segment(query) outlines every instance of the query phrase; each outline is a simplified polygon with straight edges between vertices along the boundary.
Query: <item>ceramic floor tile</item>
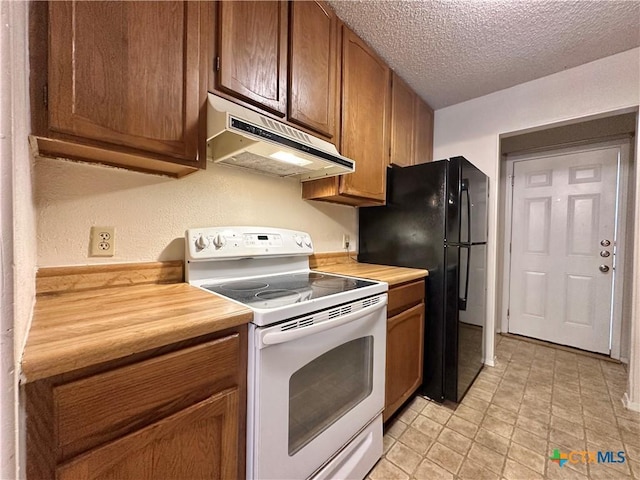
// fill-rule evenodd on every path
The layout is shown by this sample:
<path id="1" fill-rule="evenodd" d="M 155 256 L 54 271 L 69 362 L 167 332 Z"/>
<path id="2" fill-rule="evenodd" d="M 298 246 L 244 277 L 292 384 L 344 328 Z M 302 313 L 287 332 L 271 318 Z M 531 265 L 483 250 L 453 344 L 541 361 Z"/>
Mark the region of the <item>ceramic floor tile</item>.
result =
<path id="1" fill-rule="evenodd" d="M 405 446 L 404 444 L 397 442 L 389 451 L 385 456 L 387 459 L 410 475 L 413 472 L 422 460 L 422 456 Z"/>
<path id="2" fill-rule="evenodd" d="M 580 424 L 574 423 L 564 419 L 556 416 L 552 416 L 551 421 L 551 427 L 562 431 L 571 435 L 578 438 L 585 438 L 584 427 Z"/>
<path id="3" fill-rule="evenodd" d="M 566 466 L 561 467 L 557 464 L 552 462 L 548 462 L 546 472 L 545 478 L 552 480 L 587 480 L 588 478 L 586 475 Z"/>
<path id="4" fill-rule="evenodd" d="M 462 418 L 453 415 L 447 423 L 447 427 L 469 438 L 473 439 L 478 429 L 478 426 Z"/>
<path id="5" fill-rule="evenodd" d="M 526 431 L 519 428 L 516 428 L 511 438 L 511 441 L 518 444 L 523 446 L 535 452 L 544 456 L 549 452 L 547 440 L 546 438 L 539 437 L 531 433 Z"/>
<path id="6" fill-rule="evenodd" d="M 559 349 L 537 345 L 513 338 L 498 336 L 496 340 L 497 366 L 484 368 L 460 405 L 449 402 L 442 404 L 420 397 L 412 398 L 391 422 L 386 425 L 383 440 L 384 456 L 366 478 L 373 480 L 497 480 L 524 480 L 540 478 L 555 480 L 611 479 L 618 480 L 640 478 L 640 414 L 625 409 L 619 401 L 626 388 L 627 373 L 625 366 Z M 556 448 L 561 453 L 588 451 L 625 452 L 626 463 L 603 463 L 587 464 L 574 454 L 575 463 L 566 462 L 562 467 L 549 459 Z"/>
<path id="7" fill-rule="evenodd" d="M 438 465 L 427 459 L 424 459 L 418 467 L 414 473 L 414 478 L 417 480 L 453 480 L 454 476 L 449 472 L 444 469 Z"/>
<path id="8" fill-rule="evenodd" d="M 446 427 L 440 432 L 437 441 L 440 443 L 464 455 L 467 453 L 473 441 L 470 439 Z"/>
<path id="9" fill-rule="evenodd" d="M 487 410 L 486 414 L 499 419 L 511 425 L 515 425 L 517 418 L 517 413 L 509 410 L 507 410 L 494 404 L 490 404 Z"/>
<path id="10" fill-rule="evenodd" d="M 586 444 L 585 439 L 576 437 L 570 434 L 558 429 L 552 427 L 549 434 L 549 440 L 552 442 L 562 446 L 563 447 L 568 450 L 581 450 L 585 448 Z"/>
<path id="11" fill-rule="evenodd" d="M 422 433 L 412 427 L 408 427 L 402 435 L 400 436 L 399 441 L 421 455 L 425 454 L 431 445 L 432 441 L 431 439 Z"/>
<path id="12" fill-rule="evenodd" d="M 520 428 L 536 435 L 540 437 L 547 437 L 548 432 L 549 428 L 546 424 L 530 419 L 526 417 L 518 417 L 516 424 L 516 426 Z"/>
<path id="13" fill-rule="evenodd" d="M 406 473 L 389 461 L 383 458 L 376 465 L 370 473 L 369 476 L 372 480 L 388 480 L 392 479 L 397 480 L 407 480 L 411 477 Z"/>
<path id="14" fill-rule="evenodd" d="M 468 458 L 463 463 L 458 473 L 458 477 L 463 480 L 499 480 L 500 476 L 497 474 Z M 429 480 L 434 480 L 438 477 L 434 477 Z"/>
<path id="15" fill-rule="evenodd" d="M 389 435 L 384 435 L 383 438 L 383 453 L 386 453 L 396 441 L 394 438 Z"/>
<path id="16" fill-rule="evenodd" d="M 530 450 L 516 443 L 512 443 L 508 453 L 508 457 L 542 475 L 544 474 L 546 458 L 541 455 Z"/>
<path id="17" fill-rule="evenodd" d="M 504 470 L 503 477 L 508 480 L 542 480 L 544 477 L 540 474 L 521 464 L 511 459 L 507 459 Z"/>
<path id="18" fill-rule="evenodd" d="M 421 414 L 443 425 L 447 423 L 452 414 L 451 411 L 441 406 L 437 405 L 433 402 L 429 402 L 422 410 Z"/>
<path id="19" fill-rule="evenodd" d="M 590 431 L 600 434 L 600 435 L 619 439 L 620 435 L 617 427 L 615 423 L 609 422 L 605 422 L 601 421 L 589 416 L 584 417 L 584 424 L 588 433 Z"/>
<path id="20" fill-rule="evenodd" d="M 398 416 L 397 418 L 401 421 L 407 424 L 411 424 L 416 417 L 418 416 L 419 412 L 410 408 L 405 408 Z"/>
<path id="21" fill-rule="evenodd" d="M 475 442 L 476 442 L 495 451 L 500 454 L 505 455 L 509 448 L 509 440 L 506 438 L 498 434 L 485 429 L 486 428 L 480 428 L 475 438 Z"/>
<path id="22" fill-rule="evenodd" d="M 416 429 L 431 439 L 435 439 L 438 435 L 443 427 L 442 425 L 422 415 L 418 415 L 412 424 L 412 427 Z"/>
<path id="23" fill-rule="evenodd" d="M 407 408 L 417 411 L 418 413 L 422 411 L 429 402 L 428 400 L 421 396 L 416 396 L 408 403 Z"/>
<path id="24" fill-rule="evenodd" d="M 497 474 L 501 474 L 504 463 L 505 456 L 491 450 L 479 444 L 474 443 L 471 448 L 468 454 L 468 458 Z"/>
<path id="25" fill-rule="evenodd" d="M 389 426 L 386 429 L 385 433 L 391 436 L 396 439 L 400 437 L 407 427 L 407 424 L 397 419 L 391 421 Z"/>
<path id="26" fill-rule="evenodd" d="M 461 403 L 463 405 L 484 413 L 485 413 L 491 403 L 480 399 L 476 397 L 470 396 L 465 396 Z"/>
<path id="27" fill-rule="evenodd" d="M 566 409 L 553 404 L 551 413 L 553 415 L 578 424 L 584 424 L 585 418 L 583 417 L 581 409 Z"/>
<path id="28" fill-rule="evenodd" d="M 451 449 L 437 442 L 432 445 L 427 455 L 427 458 L 453 474 L 457 473 L 464 458 L 463 456 Z"/>
<path id="29" fill-rule="evenodd" d="M 455 411 L 454 414 L 477 425 L 481 423 L 484 416 L 484 412 L 471 408 L 464 404 L 460 404 Z"/>
<path id="30" fill-rule="evenodd" d="M 513 431 L 513 426 L 497 418 L 490 415 L 487 415 L 484 419 L 481 425 L 485 429 L 509 439 Z"/>

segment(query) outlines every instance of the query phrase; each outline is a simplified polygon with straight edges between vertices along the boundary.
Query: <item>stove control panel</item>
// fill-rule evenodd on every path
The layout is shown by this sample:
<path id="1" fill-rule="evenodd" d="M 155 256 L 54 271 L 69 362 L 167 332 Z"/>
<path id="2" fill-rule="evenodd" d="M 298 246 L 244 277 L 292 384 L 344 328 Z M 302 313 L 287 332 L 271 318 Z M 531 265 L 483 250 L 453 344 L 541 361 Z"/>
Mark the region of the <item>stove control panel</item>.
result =
<path id="1" fill-rule="evenodd" d="M 313 246 L 311 238 L 306 232 L 265 227 L 207 227 L 209 228 L 189 229 L 186 233 L 186 260 L 209 260 L 267 256 L 280 256 L 309 255 L 313 254 Z"/>

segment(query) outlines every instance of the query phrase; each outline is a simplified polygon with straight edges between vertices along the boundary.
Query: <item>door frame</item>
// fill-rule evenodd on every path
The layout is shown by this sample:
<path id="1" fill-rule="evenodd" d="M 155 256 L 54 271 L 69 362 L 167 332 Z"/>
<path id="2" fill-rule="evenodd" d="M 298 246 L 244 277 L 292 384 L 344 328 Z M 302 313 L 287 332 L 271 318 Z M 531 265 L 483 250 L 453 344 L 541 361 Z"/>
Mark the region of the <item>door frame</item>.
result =
<path id="1" fill-rule="evenodd" d="M 613 302 L 613 320 L 611 326 L 611 345 L 609 357 L 620 360 L 622 337 L 622 324 L 625 259 L 626 251 L 625 246 L 627 210 L 629 206 L 627 200 L 630 160 L 630 139 L 626 137 L 620 139 L 604 141 L 584 142 L 579 145 L 565 146 L 559 146 L 533 150 L 522 153 L 505 155 L 505 170 L 504 185 L 506 196 L 504 215 L 504 240 L 501 254 L 503 261 L 502 303 L 500 307 L 500 330 L 505 333 L 509 332 L 509 320 L 508 313 L 510 302 L 511 264 L 511 250 L 513 201 L 513 174 L 515 162 L 532 160 L 545 156 L 556 156 L 574 153 L 597 150 L 613 147 L 620 147 L 620 168 L 618 174 L 619 182 L 616 202 L 616 252 L 614 258 Z"/>

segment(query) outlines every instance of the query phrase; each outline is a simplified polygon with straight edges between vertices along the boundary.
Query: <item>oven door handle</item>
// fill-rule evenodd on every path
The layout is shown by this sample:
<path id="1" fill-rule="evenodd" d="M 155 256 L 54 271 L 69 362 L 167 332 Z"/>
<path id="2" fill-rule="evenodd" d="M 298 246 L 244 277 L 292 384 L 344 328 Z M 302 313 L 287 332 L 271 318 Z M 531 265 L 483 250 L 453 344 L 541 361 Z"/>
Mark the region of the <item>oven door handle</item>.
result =
<path id="1" fill-rule="evenodd" d="M 378 310 L 385 308 L 387 304 L 387 295 L 385 294 L 383 299 L 375 304 L 354 312 L 337 317 L 334 319 L 304 327 L 285 331 L 270 331 L 265 333 L 262 337 L 262 343 L 265 345 L 272 345 L 284 343 L 334 328 L 351 322 L 368 315 Z"/>

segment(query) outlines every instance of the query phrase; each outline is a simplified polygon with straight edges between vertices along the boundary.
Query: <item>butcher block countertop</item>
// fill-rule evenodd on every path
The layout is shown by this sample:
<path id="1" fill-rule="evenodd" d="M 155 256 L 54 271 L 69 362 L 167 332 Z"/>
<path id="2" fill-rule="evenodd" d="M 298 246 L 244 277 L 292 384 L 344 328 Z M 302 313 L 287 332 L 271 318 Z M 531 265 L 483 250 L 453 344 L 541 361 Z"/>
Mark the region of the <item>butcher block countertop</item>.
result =
<path id="1" fill-rule="evenodd" d="M 428 275 L 428 271 L 423 269 L 419 269 L 369 264 L 364 263 L 352 262 L 318 266 L 313 270 L 329 273 L 339 274 L 364 278 L 379 281 L 387 282 L 389 287 L 415 280 L 421 279 Z"/>
<path id="2" fill-rule="evenodd" d="M 29 382 L 68 372 L 192 338 L 248 323 L 252 317 L 252 311 L 244 306 L 228 301 L 184 283 L 167 284 L 146 284 L 67 292 L 38 296 L 22 362 L 23 381 Z"/>

